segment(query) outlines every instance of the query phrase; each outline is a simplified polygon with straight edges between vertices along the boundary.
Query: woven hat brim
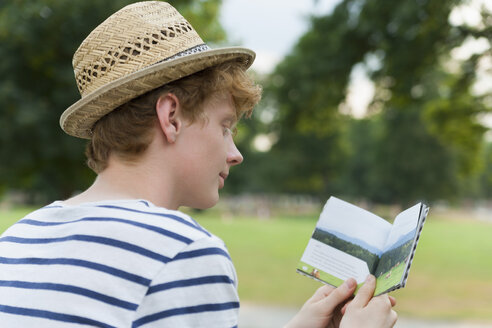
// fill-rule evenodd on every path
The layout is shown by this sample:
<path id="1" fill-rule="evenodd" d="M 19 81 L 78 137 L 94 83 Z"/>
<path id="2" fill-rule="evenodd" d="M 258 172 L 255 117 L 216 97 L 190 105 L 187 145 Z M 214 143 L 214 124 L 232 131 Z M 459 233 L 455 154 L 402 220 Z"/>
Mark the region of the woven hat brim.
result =
<path id="1" fill-rule="evenodd" d="M 87 139 L 91 139 L 91 130 L 94 124 L 102 117 L 121 105 L 147 92 L 171 82 L 213 66 L 232 60 L 238 60 L 244 64 L 245 70 L 250 67 L 255 58 L 255 53 L 249 49 L 238 47 L 229 47 L 227 48 L 211 49 L 206 51 L 185 56 L 155 64 L 104 85 L 93 92 L 85 96 L 64 111 L 60 118 L 60 125 L 67 134 L 77 137 Z"/>

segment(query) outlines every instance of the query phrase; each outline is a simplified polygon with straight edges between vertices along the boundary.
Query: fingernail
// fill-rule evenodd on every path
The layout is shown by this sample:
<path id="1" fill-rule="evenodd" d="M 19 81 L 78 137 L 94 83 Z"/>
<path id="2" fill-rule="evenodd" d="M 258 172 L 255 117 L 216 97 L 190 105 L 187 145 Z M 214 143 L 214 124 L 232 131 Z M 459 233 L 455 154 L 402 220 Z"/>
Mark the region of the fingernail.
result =
<path id="1" fill-rule="evenodd" d="M 355 280 L 351 278 L 349 278 L 349 279 L 345 281 L 346 286 L 350 289 L 351 289 L 355 288 L 357 284 Z"/>
<path id="2" fill-rule="evenodd" d="M 369 274 L 366 278 L 365 282 L 368 283 L 372 282 L 373 280 L 374 282 L 375 277 L 371 274 Z"/>

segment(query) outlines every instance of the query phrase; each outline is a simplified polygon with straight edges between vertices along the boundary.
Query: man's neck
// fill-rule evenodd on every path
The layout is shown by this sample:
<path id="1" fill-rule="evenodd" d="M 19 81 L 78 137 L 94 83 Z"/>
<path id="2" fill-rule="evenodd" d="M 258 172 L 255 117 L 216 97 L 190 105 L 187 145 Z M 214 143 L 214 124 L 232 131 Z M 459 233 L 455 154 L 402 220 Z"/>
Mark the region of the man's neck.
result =
<path id="1" fill-rule="evenodd" d="M 66 205 L 77 205 L 83 203 L 107 200 L 136 199 L 144 199 L 149 201 L 158 206 L 176 210 L 179 206 L 172 196 L 172 180 L 166 183 L 165 170 L 160 169 L 159 174 L 155 174 L 154 169 L 151 164 L 132 164 L 126 163 L 116 160 L 110 160 L 108 167 L 98 175 L 93 184 L 85 191 L 65 201 Z"/>

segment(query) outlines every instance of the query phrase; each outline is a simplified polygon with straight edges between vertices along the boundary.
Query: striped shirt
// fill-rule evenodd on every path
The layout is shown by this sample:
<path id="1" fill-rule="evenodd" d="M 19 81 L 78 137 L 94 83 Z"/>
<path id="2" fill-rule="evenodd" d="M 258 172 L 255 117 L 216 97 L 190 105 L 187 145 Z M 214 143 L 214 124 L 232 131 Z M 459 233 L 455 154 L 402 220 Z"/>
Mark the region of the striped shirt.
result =
<path id="1" fill-rule="evenodd" d="M 145 200 L 120 200 L 115 201 L 88 203 L 77 206 L 66 206 L 61 202 L 55 202 L 28 215 L 12 226 L 0 238 L 0 327 L 5 328 L 34 327 L 38 328 L 81 327 L 237 327 L 239 304 L 236 273 L 227 251 L 222 241 L 208 232 L 187 215 L 155 206 Z"/>

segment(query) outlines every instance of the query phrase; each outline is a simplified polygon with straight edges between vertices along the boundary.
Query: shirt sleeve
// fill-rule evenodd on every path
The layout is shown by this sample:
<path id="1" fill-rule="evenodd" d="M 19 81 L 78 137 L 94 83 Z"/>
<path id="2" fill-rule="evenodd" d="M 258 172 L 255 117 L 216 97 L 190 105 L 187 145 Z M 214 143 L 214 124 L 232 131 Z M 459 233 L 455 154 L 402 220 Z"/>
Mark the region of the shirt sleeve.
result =
<path id="1" fill-rule="evenodd" d="M 237 292 L 237 276 L 229 255 L 222 241 L 216 237 L 212 236 L 197 240 L 189 245 L 176 255 L 173 260 L 166 264 L 154 278 L 142 302 L 137 310 L 132 328 L 141 327 L 151 328 L 162 327 L 236 327 L 238 323 L 239 299 Z"/>

